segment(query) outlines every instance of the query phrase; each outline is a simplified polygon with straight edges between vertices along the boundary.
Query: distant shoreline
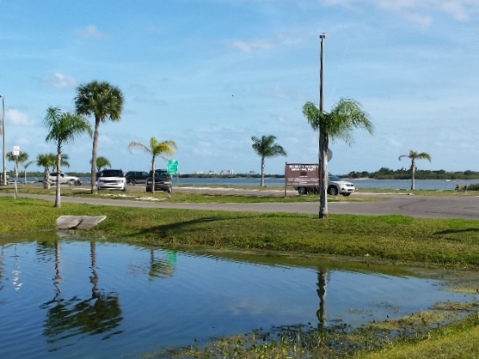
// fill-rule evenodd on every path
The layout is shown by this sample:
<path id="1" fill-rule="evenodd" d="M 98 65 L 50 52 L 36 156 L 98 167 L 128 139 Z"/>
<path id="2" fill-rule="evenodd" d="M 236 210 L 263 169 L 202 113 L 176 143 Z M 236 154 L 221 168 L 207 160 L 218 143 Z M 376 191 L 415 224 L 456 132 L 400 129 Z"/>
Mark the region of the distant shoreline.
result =
<path id="1" fill-rule="evenodd" d="M 474 172 L 470 171 L 460 172 L 430 171 L 418 171 L 415 176 L 415 180 L 443 180 L 448 181 L 471 180 L 479 180 L 479 172 Z M 409 173 L 398 172 L 387 175 L 375 173 L 370 173 L 366 176 L 358 176 L 358 172 L 351 172 L 353 173 L 346 174 L 338 175 L 339 177 L 351 180 L 410 180 L 411 178 Z M 261 175 L 258 173 L 216 174 L 184 173 L 179 173 L 177 174 L 173 174 L 174 177 L 181 178 L 210 179 L 223 179 L 246 178 L 255 178 L 260 179 Z M 70 175 L 82 178 L 90 178 L 90 172 L 77 172 L 65 170 L 63 172 L 67 173 Z M 27 178 L 43 178 L 43 172 L 27 172 Z M 264 178 L 276 178 L 281 179 L 285 177 L 284 174 L 265 174 Z M 24 178 L 24 172 L 19 170 L 18 178 Z M 10 178 L 14 178 L 14 175 L 10 173 Z M 351 176 L 351 174 L 356 174 L 355 176 Z M 365 174 L 365 172 L 360 172 Z"/>

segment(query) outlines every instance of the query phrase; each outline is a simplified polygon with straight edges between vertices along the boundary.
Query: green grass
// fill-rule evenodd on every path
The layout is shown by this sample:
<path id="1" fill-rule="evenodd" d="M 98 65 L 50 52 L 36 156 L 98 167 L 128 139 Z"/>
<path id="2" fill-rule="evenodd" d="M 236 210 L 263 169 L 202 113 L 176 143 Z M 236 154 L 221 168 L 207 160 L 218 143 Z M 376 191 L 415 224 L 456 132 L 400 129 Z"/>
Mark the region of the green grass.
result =
<path id="1" fill-rule="evenodd" d="M 63 203 L 61 208 L 54 208 L 51 201 L 6 197 L 0 197 L 0 233 L 7 233 L 55 229 L 55 219 L 61 215 L 106 215 L 107 219 L 93 229 L 82 232 L 87 235 L 100 235 L 121 240 L 173 247 L 191 247 L 254 250 L 264 250 L 303 254 L 343 255 L 364 259 L 437 264 L 455 266 L 479 266 L 479 221 L 463 219 L 428 219 L 394 215 L 382 216 L 334 215 L 322 220 L 307 214 L 236 212 L 124 207 Z"/>
<path id="2" fill-rule="evenodd" d="M 475 359 L 479 358 L 479 313 L 475 313 L 463 319 L 446 326 L 426 332 L 416 338 L 411 338 L 407 340 L 393 340 L 386 346 L 378 350 L 371 352 L 361 352 L 356 354 L 353 358 L 360 359 L 420 359 L 424 358 L 445 359 Z"/>

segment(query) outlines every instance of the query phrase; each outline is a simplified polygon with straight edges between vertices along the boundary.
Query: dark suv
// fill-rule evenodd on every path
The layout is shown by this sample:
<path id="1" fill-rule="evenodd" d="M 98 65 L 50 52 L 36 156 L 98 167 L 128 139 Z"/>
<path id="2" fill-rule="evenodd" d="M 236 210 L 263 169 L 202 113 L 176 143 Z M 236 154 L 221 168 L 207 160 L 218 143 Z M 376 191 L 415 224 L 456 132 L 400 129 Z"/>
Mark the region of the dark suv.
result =
<path id="1" fill-rule="evenodd" d="M 148 172 L 144 171 L 130 171 L 126 173 L 125 177 L 127 181 L 127 184 L 131 184 L 132 185 L 146 183 L 147 178 L 148 176 Z"/>
<path id="2" fill-rule="evenodd" d="M 165 191 L 171 194 L 172 190 L 172 179 L 171 175 L 167 173 L 166 169 L 156 169 L 155 172 L 155 176 L 154 191 Z M 151 170 L 146 181 L 146 192 L 152 192 L 153 186 L 152 172 Z"/>

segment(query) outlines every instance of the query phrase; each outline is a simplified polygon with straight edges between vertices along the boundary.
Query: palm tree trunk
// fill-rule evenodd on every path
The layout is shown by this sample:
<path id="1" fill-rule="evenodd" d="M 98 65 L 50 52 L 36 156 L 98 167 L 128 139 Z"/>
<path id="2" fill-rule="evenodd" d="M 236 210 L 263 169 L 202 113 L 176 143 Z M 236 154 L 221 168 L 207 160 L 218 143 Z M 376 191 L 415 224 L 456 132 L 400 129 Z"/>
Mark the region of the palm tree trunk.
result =
<path id="1" fill-rule="evenodd" d="M 61 206 L 60 186 L 60 173 L 61 153 L 61 149 L 58 149 L 57 158 L 57 175 L 56 188 L 55 205 L 53 205 L 57 208 L 60 208 Z"/>
<path id="2" fill-rule="evenodd" d="M 262 156 L 261 159 L 261 175 L 260 186 L 263 187 L 264 187 L 264 177 L 265 161 L 264 156 Z"/>
<path id="3" fill-rule="evenodd" d="M 318 176 L 320 183 L 320 197 L 319 218 L 327 218 L 329 214 L 328 211 L 327 193 L 328 177 L 328 155 L 329 139 L 326 134 L 320 134 L 320 157 L 319 176 Z"/>
<path id="4" fill-rule="evenodd" d="M 93 138 L 92 156 L 91 169 L 91 194 L 96 194 L 97 187 L 96 184 L 96 170 L 97 148 L 98 146 L 99 128 L 100 119 L 95 119 L 95 126 Z"/>
<path id="5" fill-rule="evenodd" d="M 46 189 L 50 189 L 50 179 L 49 168 L 47 167 L 45 167 L 43 182 L 43 188 Z"/>
<path id="6" fill-rule="evenodd" d="M 155 191 L 155 156 L 152 156 L 151 164 L 152 176 L 152 193 L 156 192 Z"/>
<path id="7" fill-rule="evenodd" d="M 415 171 L 416 167 L 415 166 L 415 162 L 416 161 L 412 160 L 411 167 L 411 190 L 414 190 L 415 188 Z"/>

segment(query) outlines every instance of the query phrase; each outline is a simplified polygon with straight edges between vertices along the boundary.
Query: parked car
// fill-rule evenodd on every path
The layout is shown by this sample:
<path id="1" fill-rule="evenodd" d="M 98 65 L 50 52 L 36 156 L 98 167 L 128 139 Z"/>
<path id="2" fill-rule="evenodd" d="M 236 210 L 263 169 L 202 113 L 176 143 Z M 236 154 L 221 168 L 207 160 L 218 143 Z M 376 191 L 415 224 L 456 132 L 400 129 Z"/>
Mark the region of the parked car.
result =
<path id="1" fill-rule="evenodd" d="M 59 183 L 61 184 L 76 185 L 80 185 L 82 184 L 81 180 L 77 177 L 75 176 L 71 176 L 66 173 L 60 172 L 59 177 Z M 57 172 L 53 172 L 49 174 L 49 179 L 51 184 L 56 184 L 57 180 Z"/>
<path id="2" fill-rule="evenodd" d="M 133 185 L 146 183 L 146 181 L 148 177 L 148 172 L 144 171 L 128 171 L 125 176 L 127 183 L 127 184 L 131 184 Z"/>
<path id="3" fill-rule="evenodd" d="M 171 175 L 167 173 L 166 169 L 156 169 L 155 172 L 155 176 L 154 191 L 165 191 L 171 194 L 172 190 L 172 179 Z M 146 192 L 152 192 L 153 186 L 153 180 L 152 176 L 153 172 L 151 170 L 146 181 Z"/>
<path id="4" fill-rule="evenodd" d="M 97 190 L 110 189 L 115 189 L 125 191 L 127 187 L 125 175 L 121 169 L 107 169 L 100 171 L 97 175 Z"/>
<path id="5" fill-rule="evenodd" d="M 344 196 L 348 196 L 356 190 L 354 184 L 350 182 L 342 180 L 342 179 L 335 175 L 328 175 L 328 182 L 327 193 L 330 195 L 336 195 L 340 194 Z M 299 194 L 315 193 L 319 193 L 319 189 L 317 185 L 311 186 L 302 185 L 293 187 L 298 191 Z"/>
<path id="6" fill-rule="evenodd" d="M 328 177 L 328 191 L 327 189 L 328 194 L 332 195 L 336 195 L 340 194 L 344 196 L 348 196 L 355 191 L 355 187 L 353 183 L 346 181 L 342 180 L 342 179 L 335 175 L 330 174 Z"/>

